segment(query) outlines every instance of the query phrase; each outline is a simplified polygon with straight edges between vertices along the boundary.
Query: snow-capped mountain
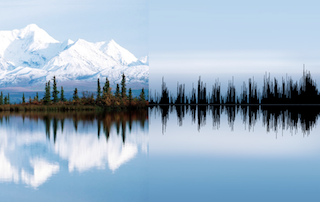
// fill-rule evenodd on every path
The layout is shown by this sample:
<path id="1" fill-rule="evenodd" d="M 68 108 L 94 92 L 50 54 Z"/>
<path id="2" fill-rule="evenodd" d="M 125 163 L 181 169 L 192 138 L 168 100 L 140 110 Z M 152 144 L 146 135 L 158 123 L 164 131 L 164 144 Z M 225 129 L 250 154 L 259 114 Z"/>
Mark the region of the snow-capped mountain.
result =
<path id="1" fill-rule="evenodd" d="M 104 80 L 107 76 L 112 84 L 119 83 L 122 73 L 125 73 L 128 84 L 133 83 L 138 83 L 148 85 L 149 73 L 148 59 L 145 57 L 139 60 L 131 53 L 119 45 L 115 41 L 92 43 L 79 38 L 77 41 L 68 40 L 61 42 L 56 40 L 35 24 L 31 24 L 20 30 L 16 29 L 11 31 L 0 31 L 0 87 L 15 86 L 36 86 L 44 83 L 56 76 L 58 82 L 83 81 L 96 81 L 98 77 Z"/>

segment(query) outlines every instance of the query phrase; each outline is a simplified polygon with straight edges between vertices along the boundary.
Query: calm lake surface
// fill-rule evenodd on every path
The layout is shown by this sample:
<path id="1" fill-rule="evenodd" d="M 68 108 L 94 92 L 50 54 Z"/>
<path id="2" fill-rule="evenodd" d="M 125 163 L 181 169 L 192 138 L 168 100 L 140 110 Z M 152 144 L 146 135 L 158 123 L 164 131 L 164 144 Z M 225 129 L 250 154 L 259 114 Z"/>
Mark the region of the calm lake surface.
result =
<path id="1" fill-rule="evenodd" d="M 188 107 L 167 107 L 153 108 L 148 111 L 118 113 L 0 113 L 0 193 L 1 201 L 164 201 L 246 201 L 320 201 L 320 134 L 317 125 L 318 117 L 317 108 L 307 107 L 302 109 L 278 107 L 267 108 L 255 107 Z"/>
<path id="2" fill-rule="evenodd" d="M 305 107 L 299 110 L 294 106 L 287 109 L 283 106 L 259 109 L 259 107 L 245 107 L 241 108 L 225 107 L 198 108 L 183 110 L 179 107 L 162 107 L 162 109 L 152 109 L 149 113 L 149 128 L 150 144 L 149 163 L 150 201 L 202 201 L 235 202 L 305 201 L 320 201 L 320 133 L 316 123 L 318 115 L 316 107 Z"/>
<path id="3" fill-rule="evenodd" d="M 0 190 L 1 201 L 147 201 L 148 193 L 148 179 L 146 174 L 148 170 L 148 152 L 149 143 L 147 110 L 143 112 L 98 114 L 92 113 L 48 113 L 0 114 Z"/>

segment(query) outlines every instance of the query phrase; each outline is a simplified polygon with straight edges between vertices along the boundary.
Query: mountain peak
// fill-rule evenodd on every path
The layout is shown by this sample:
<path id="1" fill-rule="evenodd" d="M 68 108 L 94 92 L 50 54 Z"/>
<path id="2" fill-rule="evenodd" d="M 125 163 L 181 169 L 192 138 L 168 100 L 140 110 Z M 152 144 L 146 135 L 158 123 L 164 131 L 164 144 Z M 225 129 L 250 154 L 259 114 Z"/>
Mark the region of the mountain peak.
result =
<path id="1" fill-rule="evenodd" d="M 113 39 L 111 39 L 108 44 L 111 44 L 118 45 Z"/>
<path id="2" fill-rule="evenodd" d="M 127 65 L 138 60 L 134 55 L 127 50 L 122 47 L 118 44 L 112 39 L 107 43 L 97 43 L 98 45 L 100 50 L 106 54 L 111 56 L 112 57 L 116 60 L 121 62 L 123 64 Z"/>
<path id="3" fill-rule="evenodd" d="M 35 31 L 41 29 L 35 24 L 31 24 L 27 25 L 24 29 L 23 27 L 24 30 Z"/>
<path id="4" fill-rule="evenodd" d="M 69 40 L 60 43 L 54 39 L 44 30 L 40 28 L 35 24 L 31 24 L 21 29 L 15 29 L 12 31 L 0 31 L 0 86 L 35 86 L 44 83 L 54 75 L 61 81 L 71 82 L 76 81 L 93 81 L 100 77 L 108 76 L 112 85 L 121 80 L 122 73 L 125 73 L 131 84 L 140 83 L 144 85 L 148 82 L 148 66 L 144 64 L 140 63 L 133 64 L 137 59 L 133 54 L 119 45 L 113 40 L 94 43 L 89 42 L 83 39 L 79 39 L 75 41 Z"/>
<path id="5" fill-rule="evenodd" d="M 47 32 L 40 28 L 35 24 L 29 24 L 24 28 L 20 30 L 19 38 L 24 38 L 31 37 L 36 41 L 38 41 L 44 43 L 58 43 L 58 41 L 51 37 Z"/>

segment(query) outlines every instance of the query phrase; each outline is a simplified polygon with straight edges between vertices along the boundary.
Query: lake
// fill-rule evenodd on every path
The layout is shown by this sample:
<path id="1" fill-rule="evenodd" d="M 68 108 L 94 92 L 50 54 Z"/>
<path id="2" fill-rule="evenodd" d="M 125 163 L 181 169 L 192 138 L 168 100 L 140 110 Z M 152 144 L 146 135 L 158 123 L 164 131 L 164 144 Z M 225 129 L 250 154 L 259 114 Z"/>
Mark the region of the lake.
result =
<path id="1" fill-rule="evenodd" d="M 0 112 L 0 196 L 3 201 L 153 201 L 227 201 L 319 201 L 320 171 L 320 139 L 317 124 L 320 110 L 318 106 L 301 107 L 293 106 L 244 106 L 240 107 L 230 106 L 163 106 L 151 108 L 147 111 L 115 112 L 104 113 L 88 112 L 50 113 L 38 112 L 16 113 Z"/>
<path id="2" fill-rule="evenodd" d="M 288 106 L 250 106 L 238 107 L 230 106 L 226 107 L 214 106 L 185 107 L 181 106 L 174 107 L 164 106 L 160 108 L 155 108 L 149 111 L 149 128 L 150 144 L 149 161 L 150 201 L 209 201 L 230 202 L 297 201 L 320 201 L 320 142 L 319 129 L 316 122 L 319 116 L 319 107 L 315 106 L 306 107 Z"/>
<path id="3" fill-rule="evenodd" d="M 146 110 L 132 113 L 83 113 L 79 112 L 67 113 L 0 113 L 0 120 L 0 181 L 0 195 L 2 201 L 146 201 L 148 194 L 148 179 L 146 174 L 148 170 L 149 137 L 148 132 L 148 115 Z"/>

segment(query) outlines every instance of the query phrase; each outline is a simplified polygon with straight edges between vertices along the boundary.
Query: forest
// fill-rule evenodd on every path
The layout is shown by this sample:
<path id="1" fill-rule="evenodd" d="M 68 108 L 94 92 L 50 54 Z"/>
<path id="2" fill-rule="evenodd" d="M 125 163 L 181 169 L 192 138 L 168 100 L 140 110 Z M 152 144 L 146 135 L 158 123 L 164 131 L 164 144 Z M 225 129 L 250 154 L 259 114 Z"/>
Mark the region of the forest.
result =
<path id="1" fill-rule="evenodd" d="M 49 80 L 45 85 L 45 92 L 43 98 L 39 98 L 38 92 L 33 98 L 29 97 L 27 101 L 23 92 L 22 95 L 22 101 L 18 104 L 14 104 L 10 103 L 10 94 L 4 96 L 2 92 L 0 94 L 0 111 L 58 111 L 81 110 L 89 111 L 94 110 L 117 110 L 136 109 L 143 108 L 148 106 L 148 102 L 145 97 L 145 92 L 143 87 L 139 96 L 140 97 L 133 97 L 131 88 L 129 88 L 127 95 L 126 80 L 124 73 L 122 76 L 121 84 L 116 85 L 115 93 L 113 93 L 108 79 L 107 77 L 103 87 L 101 88 L 99 78 L 97 81 L 97 91 L 96 93 L 85 91 L 84 90 L 80 96 L 77 87 L 74 90 L 72 99 L 66 100 L 63 87 L 62 85 L 59 92 L 55 75 L 52 79 L 53 84 L 51 93 L 51 81 Z"/>

